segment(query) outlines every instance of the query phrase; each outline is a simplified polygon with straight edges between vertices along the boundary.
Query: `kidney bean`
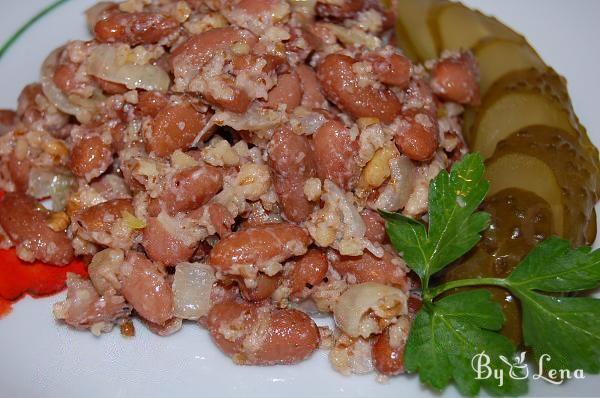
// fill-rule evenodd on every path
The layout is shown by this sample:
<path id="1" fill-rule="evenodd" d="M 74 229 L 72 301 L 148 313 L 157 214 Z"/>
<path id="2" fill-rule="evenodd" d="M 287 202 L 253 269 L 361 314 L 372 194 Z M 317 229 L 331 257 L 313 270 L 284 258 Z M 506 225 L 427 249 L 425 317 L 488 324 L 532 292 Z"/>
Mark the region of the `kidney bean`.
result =
<path id="1" fill-rule="evenodd" d="M 196 137 L 205 126 L 209 117 L 205 114 L 199 113 L 190 103 L 169 106 L 159 111 L 152 123 L 152 131 L 146 138 L 145 144 L 147 152 L 153 152 L 157 155 L 163 157 L 169 156 L 173 152 L 178 149 L 187 150 L 190 146 Z"/>
<path id="2" fill-rule="evenodd" d="M 245 14 L 249 16 L 259 17 L 266 14 L 271 14 L 274 10 L 275 7 L 281 3 L 281 0 L 242 0 L 235 4 L 234 8 Z"/>
<path id="3" fill-rule="evenodd" d="M 327 98 L 341 109 L 357 119 L 363 117 L 377 117 L 383 122 L 389 124 L 401 113 L 402 105 L 394 93 L 385 87 L 380 89 L 370 86 L 360 87 L 358 79 L 352 67 L 355 61 L 352 57 L 339 54 L 329 54 L 318 67 L 317 74 L 322 87 Z"/>
<path id="4" fill-rule="evenodd" d="M 216 230 L 217 235 L 221 238 L 227 237 L 231 232 L 232 227 L 235 222 L 234 218 L 226 207 L 218 203 L 212 203 L 208 205 L 208 210 L 210 222 L 212 223 Z"/>
<path id="5" fill-rule="evenodd" d="M 379 243 L 383 243 L 386 237 L 385 221 L 377 212 L 367 209 L 366 209 L 361 213 L 361 217 L 366 227 L 365 238 L 373 242 Z"/>
<path id="6" fill-rule="evenodd" d="M 82 139 L 74 144 L 71 153 L 70 164 L 70 168 L 74 175 L 84 178 L 89 181 L 103 174 L 110 166 L 113 160 L 111 146 L 103 141 L 101 137 L 97 136 L 90 136 Z"/>
<path id="7" fill-rule="evenodd" d="M 325 279 L 328 269 L 328 261 L 323 251 L 318 249 L 312 249 L 301 257 L 294 263 L 290 272 L 286 277 L 289 281 L 289 286 L 291 290 L 291 297 L 301 297 L 303 291 L 306 287 L 310 288 L 319 284 Z"/>
<path id="8" fill-rule="evenodd" d="M 395 142 L 398 149 L 412 160 L 421 161 L 427 161 L 433 157 L 438 147 L 438 122 L 434 117 L 430 116 L 429 112 L 422 112 L 418 110 L 410 110 L 404 114 L 395 135 Z"/>
<path id="9" fill-rule="evenodd" d="M 392 54 L 388 56 L 384 56 L 377 54 L 370 54 L 365 58 L 373 64 L 373 71 L 379 81 L 385 84 L 402 88 L 406 88 L 410 80 L 412 66 L 409 59 L 399 54 Z"/>
<path id="10" fill-rule="evenodd" d="M 69 94 L 81 87 L 80 83 L 76 81 L 76 76 L 78 65 L 71 63 L 65 63 L 57 66 L 53 75 L 53 81 L 58 88 L 65 93 Z"/>
<path id="11" fill-rule="evenodd" d="M 278 76 L 277 84 L 268 94 L 268 100 L 266 104 L 267 107 L 277 109 L 280 104 L 285 104 L 288 112 L 293 111 L 296 107 L 300 105 L 302 98 L 302 91 L 300 81 L 298 75 L 292 72 Z"/>
<path id="12" fill-rule="evenodd" d="M 84 209 L 73 216 L 73 220 L 86 232 L 91 233 L 105 233 L 109 234 L 115 222 L 123 217 L 124 211 L 134 215 L 133 205 L 130 199 L 118 199 L 109 201 Z"/>
<path id="13" fill-rule="evenodd" d="M 176 32 L 179 27 L 178 22 L 171 17 L 157 13 L 141 12 L 128 13 L 116 12 L 97 22 L 94 28 L 95 38 L 100 42 L 108 43 L 123 42 L 131 45 L 148 44 L 154 44 Z"/>
<path id="14" fill-rule="evenodd" d="M 17 114 L 15 111 L 7 109 L 0 109 L 0 136 L 12 130 L 16 126 L 18 119 Z"/>
<path id="15" fill-rule="evenodd" d="M 236 113 L 245 113 L 253 100 L 248 95 L 245 90 L 236 86 L 235 81 L 231 76 L 223 75 L 219 77 L 228 90 L 231 90 L 232 95 L 222 96 L 217 97 L 208 92 L 201 92 L 204 99 L 210 104 L 214 106 L 223 108 L 224 110 Z"/>
<path id="16" fill-rule="evenodd" d="M 387 328 L 381 335 L 379 335 L 372 347 L 372 358 L 374 367 L 379 373 L 390 376 L 397 375 L 403 372 L 404 368 L 404 345 L 397 347 L 393 347 L 390 343 L 390 335 Z"/>
<path id="17" fill-rule="evenodd" d="M 255 280 L 256 286 L 252 288 L 248 288 L 241 277 L 236 277 L 232 278 L 237 282 L 241 294 L 244 299 L 252 302 L 265 300 L 270 297 L 277 288 L 281 279 L 281 275 L 269 276 L 263 273 L 258 273 Z"/>
<path id="18" fill-rule="evenodd" d="M 33 83 L 24 87 L 18 98 L 17 104 L 17 114 L 24 124 L 29 125 L 42 118 L 42 112 L 40 111 L 36 101 L 36 97 L 43 94 L 40 83 Z"/>
<path id="19" fill-rule="evenodd" d="M 34 199 L 22 193 L 6 193 L 0 203 L 0 225 L 17 247 L 17 253 L 22 260 L 29 261 L 39 260 L 45 263 L 57 265 L 67 265 L 72 261 L 74 254 L 71 243 L 65 231 L 54 231 L 47 224 L 51 213 Z"/>
<path id="20" fill-rule="evenodd" d="M 316 172 L 315 161 L 309 138 L 294 133 L 289 126 L 282 126 L 276 130 L 268 146 L 269 158 L 269 165 L 273 173 L 274 185 L 285 215 L 290 221 L 297 222 L 305 221 L 312 212 L 312 205 L 304 194 L 304 185 L 307 179 L 314 177 Z"/>
<path id="21" fill-rule="evenodd" d="M 163 94 L 159 92 L 153 91 L 140 91 L 138 94 L 138 103 L 136 104 L 136 108 L 142 115 L 155 117 L 160 111 L 168 106 L 168 98 Z"/>
<path id="22" fill-rule="evenodd" d="M 108 81 L 97 77 L 95 79 L 98 85 L 103 92 L 109 95 L 123 94 L 130 91 L 125 85 Z"/>
<path id="23" fill-rule="evenodd" d="M 31 162 L 29 158 L 20 159 L 16 153 L 14 149 L 10 155 L 7 164 L 8 170 L 10 174 L 11 179 L 17 191 L 25 193 L 28 188 L 29 179 L 29 175 L 31 168 Z"/>
<path id="24" fill-rule="evenodd" d="M 172 318 L 174 313 L 173 306 L 173 295 L 171 286 L 155 264 L 146 258 L 143 254 L 136 252 L 128 252 L 126 256 L 126 262 L 122 265 L 120 274 L 121 282 L 121 292 L 125 299 L 130 303 L 140 316 L 149 321 L 160 325 L 164 324 Z"/>
<path id="25" fill-rule="evenodd" d="M 435 94 L 443 99 L 469 105 L 478 105 L 480 102 L 480 93 L 478 71 L 476 61 L 471 52 L 463 52 L 458 55 L 442 59 L 437 63 L 432 72 L 432 77 L 431 86 Z"/>
<path id="26" fill-rule="evenodd" d="M 343 276 L 350 276 L 354 278 L 357 283 L 374 282 L 384 284 L 397 286 L 406 289 L 408 281 L 405 270 L 398 264 L 393 262 L 393 260 L 399 260 L 399 258 L 385 250 L 382 258 L 378 258 L 369 252 L 365 252 L 362 256 L 342 256 L 337 260 L 332 262 L 332 266 Z"/>
<path id="27" fill-rule="evenodd" d="M 203 164 L 202 165 L 182 170 L 173 176 L 158 199 L 158 201 L 161 205 L 169 214 L 174 215 L 179 212 L 197 209 L 206 203 L 216 195 L 223 188 L 223 177 L 220 169 L 211 165 Z"/>
<path id="28" fill-rule="evenodd" d="M 354 155 L 358 152 L 358 140 L 351 137 L 350 132 L 341 122 L 334 120 L 330 120 L 325 123 L 317 130 L 313 136 L 314 149 L 316 161 L 316 169 L 318 177 L 322 179 L 328 179 L 340 187 L 346 190 L 350 189 L 353 181 L 360 171 Z"/>
<path id="29" fill-rule="evenodd" d="M 212 307 L 207 318 L 207 327 L 213 339 L 217 345 L 226 355 L 231 356 L 236 363 L 247 365 L 261 365 L 292 364 L 297 363 L 307 358 L 318 348 L 320 340 L 319 332 L 317 327 L 310 317 L 301 311 L 290 309 L 279 309 L 255 304 L 235 302 L 224 302 Z"/>
<path id="30" fill-rule="evenodd" d="M 302 98 L 301 105 L 311 109 L 317 109 L 326 107 L 326 100 L 322 92 L 320 83 L 314 70 L 309 65 L 302 64 L 297 67 L 296 71 L 300 80 L 302 88 Z"/>
<path id="31" fill-rule="evenodd" d="M 233 44 L 237 42 L 247 44 L 251 49 L 257 42 L 257 38 L 251 33 L 245 30 L 234 27 L 226 27 L 222 28 L 211 29 L 202 33 L 192 36 L 172 51 L 169 60 L 169 62 L 176 78 L 181 79 L 187 83 L 193 78 L 198 75 L 199 71 L 207 62 L 211 60 L 216 53 L 229 50 Z"/>
<path id="32" fill-rule="evenodd" d="M 153 216 L 146 219 L 146 226 L 143 231 L 143 235 L 142 244 L 149 258 L 153 261 L 166 265 L 173 265 L 190 260 L 196 250 L 197 244 L 189 245 L 179 239 L 175 236 L 171 235 L 159 220 Z"/>
<path id="33" fill-rule="evenodd" d="M 235 274 L 239 271 L 231 268 L 237 265 L 255 265 L 259 267 L 275 262 L 282 262 L 293 256 L 304 254 L 311 241 L 309 234 L 303 229 L 293 224 L 269 224 L 233 233 L 226 238 L 220 240 L 215 246 L 210 254 L 208 262 L 221 271 Z"/>
<path id="34" fill-rule="evenodd" d="M 342 0 L 341 4 L 336 4 L 317 2 L 316 7 L 317 14 L 322 17 L 330 17 L 343 19 L 352 17 L 365 8 L 366 2 L 365 0 Z"/>

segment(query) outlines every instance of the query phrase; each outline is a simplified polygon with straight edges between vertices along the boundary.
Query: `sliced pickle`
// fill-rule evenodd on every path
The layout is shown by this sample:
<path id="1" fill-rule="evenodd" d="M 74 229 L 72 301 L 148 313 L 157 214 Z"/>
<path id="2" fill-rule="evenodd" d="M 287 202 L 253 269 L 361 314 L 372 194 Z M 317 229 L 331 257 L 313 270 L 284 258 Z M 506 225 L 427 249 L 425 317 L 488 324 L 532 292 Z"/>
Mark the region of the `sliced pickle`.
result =
<path id="1" fill-rule="evenodd" d="M 507 153 L 493 158 L 486 162 L 486 176 L 490 182 L 490 190 L 488 195 L 493 195 L 503 190 L 510 188 L 516 188 L 529 191 L 546 200 L 552 209 L 553 219 L 553 230 L 558 236 L 563 236 L 564 228 L 564 206 L 561 191 L 561 187 L 556 178 L 554 171 L 543 161 L 530 155 L 519 153 Z"/>
<path id="2" fill-rule="evenodd" d="M 475 10 L 469 8 L 459 3 L 448 3 L 440 5 L 431 8 L 428 21 L 438 51 L 449 50 L 471 49 L 481 40 L 487 38 L 499 38 L 517 41 L 524 41 L 523 37 L 494 18 L 485 15 Z M 404 1 L 408 4 L 412 1 Z"/>
<path id="3" fill-rule="evenodd" d="M 446 282 L 452 280 L 483 277 L 506 277 L 537 244 L 553 234 L 553 217 L 551 207 L 545 200 L 530 192 L 513 188 L 509 188 L 488 196 L 481 209 L 491 214 L 491 227 L 483 233 L 483 239 L 470 253 L 443 271 L 440 282 Z M 495 300 L 501 304 L 507 319 L 502 333 L 513 340 L 518 345 L 521 341 L 521 319 L 519 306 L 515 298 L 505 290 L 498 288 L 489 288 Z"/>
<path id="4" fill-rule="evenodd" d="M 493 154 L 497 144 L 502 140 L 522 128 L 533 125 L 545 125 L 561 129 L 571 133 L 578 138 L 578 142 L 593 156 L 597 156 L 597 150 L 590 141 L 584 129 L 579 123 L 573 111 L 565 85 L 565 80 L 550 69 L 543 72 L 533 69 L 510 73 L 495 83 L 490 89 L 484 99 L 482 106 L 478 109 L 477 116 L 467 136 L 470 140 L 472 150 L 480 152 L 485 159 Z"/>
<path id="5" fill-rule="evenodd" d="M 494 82 L 503 76 L 509 73 L 533 68 L 537 70 L 543 71 L 547 68 L 545 64 L 533 48 L 526 42 L 517 42 L 506 39 L 492 38 L 482 39 L 472 50 L 477 59 L 480 71 L 480 88 L 483 96 Z"/>
<path id="6" fill-rule="evenodd" d="M 421 61 L 437 58 L 438 52 L 428 25 L 428 18 L 430 7 L 447 3 L 445 0 L 403 0 L 397 2 L 397 31 L 406 37 L 411 44 L 414 51 Z"/>
<path id="7" fill-rule="evenodd" d="M 591 157 L 577 142 L 573 135 L 562 130 L 545 126 L 531 126 L 521 130 L 499 143 L 493 157 L 488 160 L 488 176 L 491 180 L 492 192 L 500 190 L 509 185 L 535 192 L 554 206 L 558 192 L 562 206 L 562 211 L 556 212 L 555 221 L 559 223 L 559 218 L 562 213 L 562 228 L 556 228 L 555 232 L 572 242 L 574 246 L 591 245 L 595 239 L 595 220 L 594 206 L 600 195 L 600 161 L 597 156 Z M 542 162 L 546 167 L 533 162 L 532 158 Z M 557 193 L 554 180 L 560 188 Z M 549 168 L 554 178 L 548 176 Z"/>

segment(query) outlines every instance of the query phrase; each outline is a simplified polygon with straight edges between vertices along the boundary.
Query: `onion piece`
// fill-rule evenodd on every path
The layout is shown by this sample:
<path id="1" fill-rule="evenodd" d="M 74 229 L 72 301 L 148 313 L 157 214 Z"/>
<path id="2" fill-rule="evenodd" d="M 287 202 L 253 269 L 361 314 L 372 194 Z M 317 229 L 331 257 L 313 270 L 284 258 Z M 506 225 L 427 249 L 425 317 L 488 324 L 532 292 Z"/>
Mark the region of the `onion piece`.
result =
<path id="1" fill-rule="evenodd" d="M 208 265 L 200 263 L 181 263 L 176 266 L 173 284 L 174 303 L 175 316 L 179 318 L 196 320 L 203 316 L 207 315 L 210 307 L 210 296 L 213 284 L 216 280 L 215 276 L 214 269 Z"/>
<path id="2" fill-rule="evenodd" d="M 68 197 L 75 184 L 75 179 L 70 173 L 60 172 L 43 168 L 34 168 L 30 171 L 28 185 L 27 194 L 37 199 L 44 199 L 50 197 L 52 202 L 51 209 L 54 211 L 64 211 Z"/>
<path id="3" fill-rule="evenodd" d="M 52 104 L 62 112 L 75 116 L 80 123 L 85 124 L 90 122 L 92 117 L 90 110 L 83 108 L 72 103 L 68 98 L 55 84 L 53 80 L 53 76 L 57 65 L 59 55 L 64 47 L 60 47 L 51 52 L 42 65 L 41 72 L 41 80 L 42 90 L 44 94 Z"/>
<path id="4" fill-rule="evenodd" d="M 340 297 L 334 308 L 334 318 L 337 326 L 349 336 L 367 338 L 372 334 L 381 333 L 382 329 L 394 320 L 398 316 L 407 314 L 407 295 L 400 289 L 374 282 L 369 282 L 350 286 Z"/>
<path id="5" fill-rule="evenodd" d="M 138 89 L 143 89 L 149 91 L 158 91 L 165 92 L 169 88 L 170 82 L 170 77 L 164 70 L 159 67 L 150 64 L 138 65 L 130 63 L 120 64 L 117 60 L 117 48 L 113 45 L 106 44 L 100 45 L 93 49 L 86 63 L 86 67 L 88 74 L 102 79 L 108 81 L 125 85 L 129 90 Z"/>

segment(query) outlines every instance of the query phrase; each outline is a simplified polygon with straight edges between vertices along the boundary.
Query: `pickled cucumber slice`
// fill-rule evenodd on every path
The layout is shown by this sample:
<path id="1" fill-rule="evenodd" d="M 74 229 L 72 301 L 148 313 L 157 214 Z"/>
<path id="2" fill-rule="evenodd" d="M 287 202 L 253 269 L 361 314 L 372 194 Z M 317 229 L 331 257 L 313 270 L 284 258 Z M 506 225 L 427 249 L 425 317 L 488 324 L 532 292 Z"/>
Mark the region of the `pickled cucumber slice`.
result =
<path id="1" fill-rule="evenodd" d="M 473 52 L 478 61 L 480 72 L 480 84 L 481 94 L 484 96 L 493 83 L 503 76 L 509 73 L 532 68 L 543 72 L 547 67 L 543 61 L 533 48 L 526 42 L 516 42 L 511 40 L 495 38 L 488 38 L 482 40 L 473 48 Z"/>
<path id="2" fill-rule="evenodd" d="M 438 51 L 447 50 L 452 50 L 471 49 L 481 40 L 487 38 L 500 38 L 519 42 L 524 41 L 523 37 L 494 18 L 485 15 L 475 10 L 469 8 L 459 3 L 448 3 L 440 5 L 431 8 L 428 21 L 432 35 Z M 407 4 L 411 1 L 405 1 Z"/>
<path id="3" fill-rule="evenodd" d="M 472 150 L 480 152 L 484 158 L 489 158 L 493 153 L 498 143 L 520 129 L 532 125 L 545 125 L 561 129 L 571 133 L 578 138 L 578 143 L 592 156 L 597 156 L 597 150 L 590 141 L 584 129 L 579 123 L 573 111 L 565 85 L 565 81 L 551 69 L 541 72 L 534 69 L 510 73 L 495 83 L 490 89 L 485 97 L 482 105 L 477 111 L 477 115 L 470 132 L 466 135 L 470 138 Z"/>
<path id="4" fill-rule="evenodd" d="M 556 233 L 568 239 L 576 246 L 589 245 L 595 240 L 595 219 L 594 206 L 600 196 L 600 162 L 598 157 L 590 157 L 578 144 L 573 135 L 562 130 L 545 126 L 531 126 L 521 130 L 499 143 L 495 153 L 488 163 L 495 166 L 488 170 L 488 175 L 492 180 L 492 186 L 498 185 L 500 179 L 505 184 L 523 184 L 528 189 L 547 199 L 550 203 L 554 204 L 556 193 L 553 185 L 555 180 L 559 186 L 562 205 L 563 224 L 562 230 L 556 229 Z M 542 168 L 538 165 L 532 167 L 530 156 L 544 163 L 553 173 L 554 180 L 544 174 L 531 175 L 533 173 L 547 173 L 546 168 Z M 540 183 L 546 185 L 546 192 L 551 191 L 548 196 L 541 190 Z M 509 167 L 505 171 L 499 167 Z M 516 162 L 508 166 L 507 162 Z M 498 159 L 504 160 L 497 164 Z"/>
<path id="5" fill-rule="evenodd" d="M 432 6 L 448 3 L 444 0 L 405 0 L 397 2 L 397 30 L 407 38 L 420 61 L 432 59 L 437 57 L 438 53 L 433 37 L 429 28 L 428 20 L 429 11 Z"/>
<path id="6" fill-rule="evenodd" d="M 503 190 L 510 188 L 516 188 L 531 192 L 546 200 L 550 206 L 553 216 L 553 230 L 556 235 L 563 236 L 564 228 L 564 210 L 561 189 L 554 172 L 545 162 L 532 156 L 520 153 L 508 153 L 500 156 L 495 157 L 486 163 L 486 176 L 490 182 L 490 188 L 489 195 L 493 195 Z"/>

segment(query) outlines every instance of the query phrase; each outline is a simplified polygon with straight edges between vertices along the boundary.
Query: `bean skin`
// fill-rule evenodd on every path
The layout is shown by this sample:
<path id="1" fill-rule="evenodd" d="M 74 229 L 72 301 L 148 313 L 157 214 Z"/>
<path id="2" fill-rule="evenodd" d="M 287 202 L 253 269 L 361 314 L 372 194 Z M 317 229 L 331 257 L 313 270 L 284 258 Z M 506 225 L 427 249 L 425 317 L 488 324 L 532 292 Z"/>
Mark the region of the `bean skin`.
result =
<path id="1" fill-rule="evenodd" d="M 363 10 L 366 4 L 366 0 L 343 0 L 341 4 L 329 4 L 325 3 L 317 2 L 316 9 L 318 15 L 322 17 L 331 17 L 343 19 L 352 17 L 356 15 L 359 11 Z"/>
<path id="2" fill-rule="evenodd" d="M 174 175 L 163 192 L 157 200 L 167 212 L 172 215 L 182 211 L 188 211 L 196 209 L 202 206 L 215 196 L 223 188 L 223 176 L 220 169 L 210 165 L 204 164 L 200 166 L 194 167 L 183 170 Z"/>
<path id="3" fill-rule="evenodd" d="M 207 327 L 215 343 L 226 355 L 231 356 L 236 363 L 246 365 L 263 365 L 292 364 L 297 363 L 307 358 L 318 348 L 320 340 L 318 329 L 310 317 L 301 311 L 290 309 L 280 309 L 243 302 L 223 302 L 212 307 L 207 318 Z M 229 330 L 236 332 L 230 334 L 222 332 Z M 255 337 L 260 333 L 260 338 Z"/>
<path id="4" fill-rule="evenodd" d="M 161 110 L 156 116 L 152 124 L 152 131 L 146 139 L 145 143 L 147 152 L 153 152 L 157 155 L 163 157 L 168 156 L 177 149 L 188 150 L 196 137 L 205 126 L 208 119 L 207 115 L 197 112 L 191 104 L 187 103 L 184 104 L 169 106 Z"/>
<path id="5" fill-rule="evenodd" d="M 315 109 L 324 108 L 326 105 L 326 100 L 322 92 L 321 86 L 313 69 L 307 65 L 302 64 L 298 66 L 296 71 L 300 79 L 302 90 L 302 105 L 310 109 Z"/>
<path id="6" fill-rule="evenodd" d="M 85 209 L 77 213 L 73 218 L 86 232 L 100 232 L 109 233 L 115 221 L 122 218 L 125 211 L 134 214 L 133 206 L 130 199 L 116 199 L 99 204 Z"/>
<path id="7" fill-rule="evenodd" d="M 286 278 L 289 282 L 289 286 L 291 290 L 291 297 L 300 297 L 304 289 L 308 285 L 315 286 L 323 281 L 327 275 L 328 267 L 328 260 L 322 250 L 316 249 L 312 249 L 293 264 L 291 271 L 290 271 Z"/>
<path id="8" fill-rule="evenodd" d="M 159 271 L 158 267 L 149 260 L 143 254 L 136 252 L 128 252 L 126 256 L 126 260 L 121 269 L 120 275 L 121 281 L 121 293 L 125 298 L 134 308 L 139 315 L 145 319 L 156 324 L 163 325 L 173 317 L 173 295 L 171 286 L 167 281 L 164 275 Z"/>
<path id="9" fill-rule="evenodd" d="M 233 78 L 229 76 L 220 76 L 224 80 L 224 84 L 234 93 L 230 96 L 224 97 L 216 97 L 207 92 L 202 92 L 204 99 L 210 104 L 214 106 L 223 108 L 224 110 L 236 113 L 242 113 L 246 112 L 250 105 L 252 100 L 244 90 L 236 86 Z"/>
<path id="10" fill-rule="evenodd" d="M 299 78 L 296 73 L 289 73 L 278 76 L 277 84 L 268 94 L 268 100 L 266 104 L 267 107 L 276 109 L 281 104 L 285 104 L 287 112 L 292 112 L 296 107 L 300 105 L 302 98 L 302 90 Z"/>
<path id="11" fill-rule="evenodd" d="M 259 272 L 256 279 L 256 287 L 252 288 L 247 287 L 242 278 L 236 276 L 234 279 L 237 283 L 241 294 L 244 299 L 251 302 L 260 301 L 267 299 L 272 295 L 277 288 L 281 279 L 281 275 L 269 276 Z"/>
<path id="12" fill-rule="evenodd" d="M 202 33 L 192 36 L 173 50 L 169 58 L 169 62 L 176 78 L 182 79 L 188 82 L 197 75 L 199 71 L 217 52 L 229 50 L 234 43 L 238 42 L 247 44 L 251 49 L 257 42 L 257 38 L 249 32 L 235 27 L 227 27 L 221 28 L 211 29 Z"/>
<path id="13" fill-rule="evenodd" d="M 431 159 L 434 155 L 438 146 L 438 123 L 436 119 L 430 116 L 428 112 L 422 112 L 416 110 L 408 112 L 403 116 L 395 135 L 395 142 L 398 149 L 412 160 L 419 161 L 426 161 Z"/>
<path id="14" fill-rule="evenodd" d="M 20 255 L 21 258 L 27 261 L 39 260 L 45 263 L 57 265 L 67 265 L 72 261 L 74 254 L 70 241 L 65 231 L 56 232 L 46 224 L 51 213 L 44 208 L 34 199 L 22 193 L 6 193 L 4 197 L 0 202 L 0 225 L 10 238 L 17 246 L 17 254 L 23 249 L 28 252 L 27 256 Z"/>
<path id="15" fill-rule="evenodd" d="M 142 115 L 155 117 L 160 111 L 168 106 L 168 98 L 163 94 L 158 92 L 152 91 L 142 91 L 138 93 L 138 103 L 136 104 L 136 108 Z"/>
<path id="16" fill-rule="evenodd" d="M 376 340 L 372 347 L 372 354 L 373 364 L 376 370 L 383 375 L 392 376 L 402 373 L 404 369 L 404 346 L 398 347 L 393 347 L 390 343 L 390 338 L 388 329 L 386 329 Z"/>
<path id="17" fill-rule="evenodd" d="M 443 99 L 469 105 L 478 105 L 480 102 L 480 92 L 478 78 L 478 69 L 472 53 L 468 52 L 463 52 L 458 56 L 454 56 L 443 59 L 438 62 L 432 72 L 432 79 L 431 86 L 435 94 Z"/>
<path id="18" fill-rule="evenodd" d="M 226 237 L 231 234 L 231 229 L 235 222 L 235 220 L 229 211 L 226 207 L 218 203 L 210 203 L 208 207 L 209 218 L 216 230 L 217 235 L 221 238 Z"/>
<path id="19" fill-rule="evenodd" d="M 307 232 L 298 226 L 290 224 L 268 224 L 260 226 L 233 233 L 226 238 L 219 241 L 215 246 L 210 254 L 208 262 L 222 272 L 234 274 L 239 271 L 231 268 L 235 265 L 255 265 L 260 267 L 270 262 L 282 262 L 293 256 L 304 254 L 311 240 Z"/>
<path id="20" fill-rule="evenodd" d="M 90 136 L 80 140 L 74 144 L 71 153 L 70 164 L 70 168 L 74 175 L 80 177 L 84 177 L 89 181 L 99 176 L 105 172 L 112 163 L 112 152 L 110 144 L 105 144 L 101 137 L 97 136 Z"/>
<path id="21" fill-rule="evenodd" d="M 313 136 L 314 149 L 316 161 L 316 169 L 318 177 L 322 179 L 328 179 L 340 187 L 346 190 L 350 189 L 352 183 L 359 172 L 359 168 L 355 156 L 358 151 L 358 140 L 354 139 L 350 136 L 350 132 L 340 121 L 330 120 L 323 124 L 316 132 Z"/>
<path id="22" fill-rule="evenodd" d="M 71 63 L 62 64 L 57 67 L 53 75 L 53 81 L 58 88 L 65 93 L 72 93 L 78 88 L 79 88 L 78 84 L 75 80 L 75 75 L 77 71 L 78 67 L 76 64 Z"/>
<path id="23" fill-rule="evenodd" d="M 150 217 L 146 219 L 147 226 L 144 228 L 142 244 L 149 258 L 154 261 L 166 265 L 172 265 L 188 261 L 194 255 L 197 245 L 188 246 L 176 237 L 171 235 L 157 218 Z"/>
<path id="24" fill-rule="evenodd" d="M 276 191 L 283 208 L 283 212 L 287 219 L 293 222 L 301 222 L 306 220 L 312 212 L 312 205 L 304 194 L 304 185 L 307 179 L 315 176 L 316 172 L 313 150 L 309 138 L 294 133 L 289 126 L 282 126 L 276 130 L 268 147 L 269 157 L 269 165 L 272 171 Z"/>
<path id="25" fill-rule="evenodd" d="M 29 179 L 29 175 L 31 167 L 31 162 L 29 158 L 21 159 L 18 158 L 14 150 L 10 154 L 7 164 L 11 179 L 14 184 L 17 191 L 25 193 L 28 188 Z"/>
<path id="26" fill-rule="evenodd" d="M 98 85 L 103 92 L 109 95 L 124 94 L 130 90 L 125 86 L 125 85 L 108 81 L 97 77 L 95 79 Z"/>
<path id="27" fill-rule="evenodd" d="M 176 32 L 179 26 L 178 22 L 173 18 L 156 13 L 141 12 L 129 13 L 123 13 L 119 12 L 109 15 L 108 17 L 97 22 L 94 28 L 94 33 L 97 41 L 106 43 L 123 42 L 133 46 L 141 44 L 154 44 Z"/>
<path id="28" fill-rule="evenodd" d="M 385 220 L 376 212 L 365 208 L 361 214 L 362 219 L 365 224 L 366 228 L 365 238 L 373 242 L 378 243 L 383 243 L 386 237 Z"/>
<path id="29" fill-rule="evenodd" d="M 403 267 L 394 263 L 391 261 L 398 258 L 385 250 L 383 258 L 377 258 L 369 252 L 365 252 L 362 256 L 342 256 L 336 261 L 332 261 L 332 267 L 344 276 L 351 276 L 355 279 L 357 283 L 374 282 L 384 284 L 397 286 L 406 289 L 408 285 L 407 277 Z"/>
<path id="30" fill-rule="evenodd" d="M 367 56 L 367 60 L 371 62 L 373 66 L 373 70 L 379 81 L 387 85 L 396 86 L 402 88 L 406 88 L 410 80 L 412 66 L 410 61 L 405 57 L 396 53 L 386 57 L 374 54 Z"/>
<path id="31" fill-rule="evenodd" d="M 360 87 L 358 80 L 351 66 L 357 61 L 348 56 L 339 54 L 329 54 L 318 67 L 318 77 L 326 97 L 344 111 L 356 119 L 363 117 L 376 117 L 388 125 L 401 113 L 402 105 L 393 92 L 386 88 L 378 89 L 370 86 Z"/>

